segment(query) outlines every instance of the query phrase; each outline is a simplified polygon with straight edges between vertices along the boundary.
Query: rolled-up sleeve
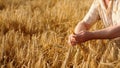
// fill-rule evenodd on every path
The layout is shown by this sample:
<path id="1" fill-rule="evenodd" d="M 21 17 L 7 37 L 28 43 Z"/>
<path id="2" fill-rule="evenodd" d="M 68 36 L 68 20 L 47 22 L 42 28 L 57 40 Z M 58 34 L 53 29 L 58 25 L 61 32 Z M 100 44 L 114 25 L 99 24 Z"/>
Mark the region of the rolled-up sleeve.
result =
<path id="1" fill-rule="evenodd" d="M 87 23 L 85 24 L 92 25 L 99 19 L 99 14 L 98 10 L 99 4 L 97 0 L 94 0 L 91 7 L 90 8 L 88 12 L 84 18 L 83 21 Z"/>

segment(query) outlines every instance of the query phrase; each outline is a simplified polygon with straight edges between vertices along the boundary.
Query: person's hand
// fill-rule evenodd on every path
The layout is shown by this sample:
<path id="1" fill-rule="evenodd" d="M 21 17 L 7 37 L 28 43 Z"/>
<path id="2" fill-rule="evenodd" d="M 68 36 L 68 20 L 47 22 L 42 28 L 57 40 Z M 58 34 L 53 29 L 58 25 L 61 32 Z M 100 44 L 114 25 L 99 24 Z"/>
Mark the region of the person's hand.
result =
<path id="1" fill-rule="evenodd" d="M 80 34 L 71 34 L 68 39 L 68 42 L 69 44 L 74 46 L 74 45 L 82 43 L 91 39 L 91 32 L 87 31 L 82 31 L 80 32 L 78 33 Z"/>

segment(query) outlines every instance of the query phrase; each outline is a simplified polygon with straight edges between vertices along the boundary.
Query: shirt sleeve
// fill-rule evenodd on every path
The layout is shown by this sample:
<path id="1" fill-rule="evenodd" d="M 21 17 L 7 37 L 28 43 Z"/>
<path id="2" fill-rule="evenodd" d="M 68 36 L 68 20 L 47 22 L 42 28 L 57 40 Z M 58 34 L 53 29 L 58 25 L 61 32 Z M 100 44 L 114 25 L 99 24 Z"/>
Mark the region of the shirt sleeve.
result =
<path id="1" fill-rule="evenodd" d="M 88 12 L 84 18 L 83 21 L 85 21 L 85 23 L 89 25 L 93 25 L 99 18 L 99 14 L 98 10 L 99 4 L 97 0 L 94 0 L 91 7 L 90 8 Z"/>

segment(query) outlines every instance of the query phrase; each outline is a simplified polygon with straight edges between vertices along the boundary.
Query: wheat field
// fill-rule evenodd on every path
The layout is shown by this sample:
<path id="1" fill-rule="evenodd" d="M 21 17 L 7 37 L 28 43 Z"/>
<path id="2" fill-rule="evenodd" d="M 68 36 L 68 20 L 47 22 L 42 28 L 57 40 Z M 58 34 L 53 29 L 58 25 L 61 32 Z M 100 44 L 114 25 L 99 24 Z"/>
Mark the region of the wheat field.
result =
<path id="1" fill-rule="evenodd" d="M 73 47 L 67 44 L 68 36 L 73 32 L 74 28 L 79 21 L 83 19 L 93 1 L 94 0 L 0 0 L 0 67 L 3 68 L 120 68 L 120 51 L 119 47 L 120 43 L 115 43 L 115 41 L 113 40 L 92 40 Z M 90 29 L 92 30 L 96 30 L 104 28 L 104 27 L 101 21 L 99 21 Z"/>

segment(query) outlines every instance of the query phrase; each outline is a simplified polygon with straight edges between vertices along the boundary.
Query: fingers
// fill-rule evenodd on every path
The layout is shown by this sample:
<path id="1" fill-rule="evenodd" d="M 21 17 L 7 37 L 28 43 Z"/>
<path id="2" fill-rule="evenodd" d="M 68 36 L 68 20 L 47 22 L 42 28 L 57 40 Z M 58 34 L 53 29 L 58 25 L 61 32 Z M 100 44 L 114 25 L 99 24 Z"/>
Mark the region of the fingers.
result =
<path id="1" fill-rule="evenodd" d="M 77 44 L 76 35 L 72 34 L 69 36 L 68 42 L 69 44 L 74 46 L 75 45 Z"/>
<path id="2" fill-rule="evenodd" d="M 71 34 L 69 37 L 68 42 L 69 44 L 74 46 L 74 45 L 82 43 L 89 40 L 90 35 L 89 32 L 85 31 L 82 31 L 78 34 Z"/>

